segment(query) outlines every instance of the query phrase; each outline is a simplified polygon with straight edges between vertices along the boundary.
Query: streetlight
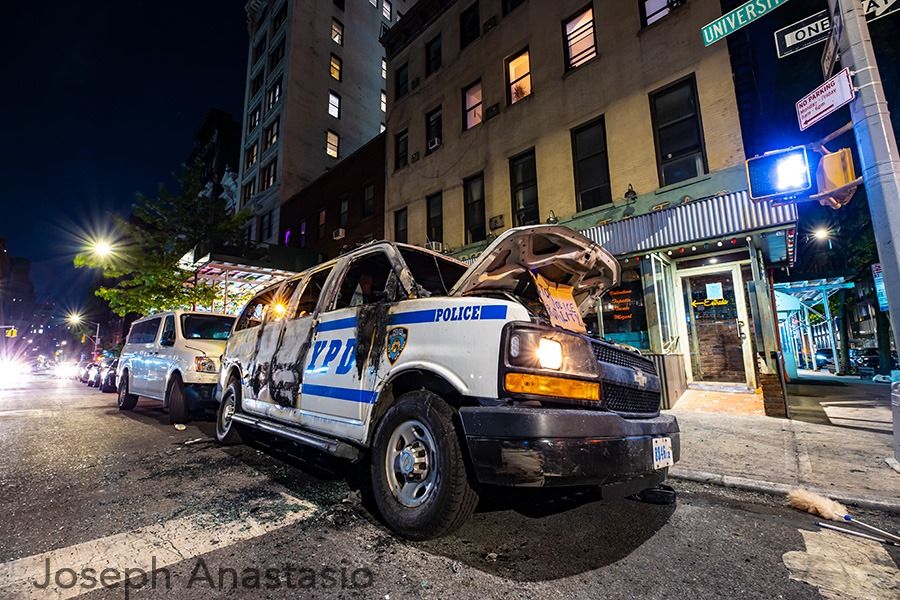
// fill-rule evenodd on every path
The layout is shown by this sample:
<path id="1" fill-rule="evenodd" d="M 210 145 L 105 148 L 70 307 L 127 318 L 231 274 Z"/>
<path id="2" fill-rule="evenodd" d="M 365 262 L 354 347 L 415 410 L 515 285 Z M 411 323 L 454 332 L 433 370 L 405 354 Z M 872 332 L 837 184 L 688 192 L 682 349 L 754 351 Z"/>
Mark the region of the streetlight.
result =
<path id="1" fill-rule="evenodd" d="M 70 325 L 76 326 L 82 324 L 90 324 L 96 326 L 96 332 L 94 338 L 94 356 L 98 353 L 100 329 L 100 322 L 86 321 L 83 316 L 77 313 L 70 313 L 66 318 Z"/>
<path id="2" fill-rule="evenodd" d="M 89 247 L 90 251 L 97 257 L 103 259 L 107 258 L 114 253 L 114 248 L 112 242 L 107 239 L 99 238 L 92 242 Z"/>
<path id="3" fill-rule="evenodd" d="M 831 234 L 831 230 L 825 227 L 819 227 L 813 231 L 812 236 L 817 241 L 821 242 L 828 241 L 828 249 L 831 250 L 832 248 Z"/>

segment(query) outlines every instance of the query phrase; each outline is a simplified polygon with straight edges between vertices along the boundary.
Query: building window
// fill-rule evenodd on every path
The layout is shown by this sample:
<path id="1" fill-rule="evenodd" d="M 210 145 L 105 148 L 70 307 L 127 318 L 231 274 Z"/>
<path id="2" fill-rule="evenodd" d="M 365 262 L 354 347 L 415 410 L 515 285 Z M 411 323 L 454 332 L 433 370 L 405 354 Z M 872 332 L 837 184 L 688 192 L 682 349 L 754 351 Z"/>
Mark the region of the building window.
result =
<path id="1" fill-rule="evenodd" d="M 254 142 L 252 145 L 245 149 L 245 170 L 251 167 L 257 162 L 258 156 L 258 142 Z"/>
<path id="2" fill-rule="evenodd" d="M 706 160 L 699 106 L 694 78 L 692 76 L 650 95 L 651 110 L 654 129 L 661 187 L 699 176 L 706 172 Z"/>
<path id="3" fill-rule="evenodd" d="M 347 196 L 343 195 L 339 200 L 339 228 L 346 228 L 348 224 L 349 210 L 349 200 Z"/>
<path id="4" fill-rule="evenodd" d="M 287 18 L 287 13 L 288 9 L 287 2 L 283 2 L 281 7 L 275 14 L 272 19 L 272 26 L 271 30 L 273 34 L 278 31 L 285 22 Z"/>
<path id="5" fill-rule="evenodd" d="M 385 58 L 382 58 L 381 63 L 381 73 L 382 79 L 387 79 L 387 62 Z"/>
<path id="6" fill-rule="evenodd" d="M 578 67 L 595 57 L 597 54 L 593 15 L 593 10 L 590 6 L 564 23 L 566 58 L 566 69 L 572 69 Z"/>
<path id="7" fill-rule="evenodd" d="M 463 180 L 464 194 L 465 243 L 469 244 L 485 240 L 487 236 L 485 211 L 484 180 L 483 172 Z"/>
<path id="8" fill-rule="evenodd" d="M 514 226 L 534 225 L 540 222 L 538 199 L 537 179 L 535 153 L 533 149 L 510 159 L 510 175 L 512 199 L 512 207 Z"/>
<path id="9" fill-rule="evenodd" d="M 680 4 L 680 2 L 675 3 L 670 0 L 639 0 L 641 15 L 642 26 L 645 27 L 652 24 L 668 15 L 671 10 L 673 4 Z"/>
<path id="10" fill-rule="evenodd" d="M 460 13 L 460 48 L 461 50 L 467 46 L 472 42 L 479 37 L 481 27 L 480 23 L 479 8 L 478 2 L 476 2 Z"/>
<path id="11" fill-rule="evenodd" d="M 331 28 L 331 37 L 334 42 L 340 46 L 344 45 L 343 44 L 343 37 L 344 27 L 342 23 L 337 19 L 333 17 Z"/>
<path id="12" fill-rule="evenodd" d="M 443 226 L 442 203 L 442 193 L 438 192 L 426 198 L 427 226 L 427 241 L 436 242 L 443 242 Z"/>
<path id="13" fill-rule="evenodd" d="M 526 0 L 503 0 L 502 5 L 502 13 L 504 16 L 508 14 L 513 10 L 524 3 Z"/>
<path id="14" fill-rule="evenodd" d="M 392 3 L 388 0 L 383 0 L 382 7 L 382 12 L 383 16 L 386 20 L 391 21 L 392 17 Z"/>
<path id="15" fill-rule="evenodd" d="M 364 189 L 362 206 L 361 217 L 363 219 L 374 216 L 375 211 L 374 203 L 375 201 L 375 188 L 374 184 L 367 184 Z"/>
<path id="16" fill-rule="evenodd" d="M 274 185 L 276 179 L 277 161 L 277 155 L 272 160 L 263 167 L 261 173 L 261 190 L 265 190 L 268 189 Z"/>
<path id="17" fill-rule="evenodd" d="M 467 130 L 481 123 L 483 117 L 482 94 L 482 85 L 480 81 L 463 90 L 464 128 Z"/>
<path id="18" fill-rule="evenodd" d="M 441 107 L 438 107 L 426 114 L 426 154 L 429 154 L 437 149 L 441 145 L 442 137 L 442 112 Z"/>
<path id="19" fill-rule="evenodd" d="M 264 34 L 263 36 L 259 41 L 254 47 L 252 53 L 252 64 L 255 65 L 265 55 L 266 45 L 266 38 Z"/>
<path id="20" fill-rule="evenodd" d="M 387 103 L 387 98 L 386 93 L 383 89 L 381 92 L 380 99 L 380 108 L 383 113 L 387 112 L 386 111 Z"/>
<path id="21" fill-rule="evenodd" d="M 369 0 L 370 3 L 373 7 L 377 7 L 378 3 L 378 0 Z"/>
<path id="22" fill-rule="evenodd" d="M 331 116 L 337 119 L 340 119 L 341 113 L 341 97 L 333 91 L 329 91 L 329 102 L 328 111 Z"/>
<path id="23" fill-rule="evenodd" d="M 252 197 L 256 192 L 256 178 L 254 177 L 245 183 L 242 188 L 241 197 L 242 201 L 242 205 L 247 203 Z"/>
<path id="24" fill-rule="evenodd" d="M 339 158 L 339 154 L 340 136 L 336 132 L 329 130 L 326 137 L 326 154 L 331 157 L 335 158 Z"/>
<path id="25" fill-rule="evenodd" d="M 386 130 L 386 126 L 384 122 L 380 123 L 380 133 L 384 133 Z"/>
<path id="26" fill-rule="evenodd" d="M 395 136 L 395 170 L 404 167 L 408 165 L 408 130 L 404 130 Z"/>
<path id="27" fill-rule="evenodd" d="M 612 202 L 604 119 L 600 118 L 572 131 L 572 138 L 577 209 L 581 211 Z"/>
<path id="28" fill-rule="evenodd" d="M 266 106 L 266 111 L 268 111 L 275 107 L 278 102 L 281 98 L 282 90 L 282 78 L 280 77 L 276 83 L 267 90 L 265 106 Z"/>
<path id="29" fill-rule="evenodd" d="M 280 63 L 284 56 L 285 52 L 285 40 L 283 37 L 278 44 L 272 50 L 269 55 L 268 67 L 270 71 L 276 66 Z"/>
<path id="30" fill-rule="evenodd" d="M 263 132 L 263 151 L 267 150 L 273 146 L 277 142 L 279 137 L 280 119 L 275 119 L 272 123 L 265 128 Z"/>
<path id="31" fill-rule="evenodd" d="M 340 58 L 332 53 L 330 60 L 330 75 L 334 80 L 341 81 L 342 79 L 342 62 Z"/>
<path id="32" fill-rule="evenodd" d="M 408 218 L 407 220 L 408 211 L 405 207 L 394 212 L 394 222 L 395 242 L 406 243 L 408 242 Z"/>
<path id="33" fill-rule="evenodd" d="M 260 90 L 263 86 L 264 82 L 265 70 L 261 68 L 258 74 L 252 78 L 250 86 L 250 97 L 254 97 Z"/>
<path id="34" fill-rule="evenodd" d="M 259 124 L 261 116 L 261 110 L 259 106 L 255 106 L 248 114 L 247 119 L 247 131 L 248 133 L 254 130 Z"/>
<path id="35" fill-rule="evenodd" d="M 318 223 L 317 235 L 319 239 L 324 239 L 326 232 L 326 226 L 327 216 L 326 209 L 322 208 L 319 212 Z"/>
<path id="36" fill-rule="evenodd" d="M 532 91 L 529 49 L 525 50 L 509 59 L 507 62 L 507 75 L 508 103 L 513 104 L 531 95 Z"/>
<path id="37" fill-rule="evenodd" d="M 399 99 L 407 94 L 409 90 L 409 82 L 408 63 L 405 63 L 395 71 L 395 99 Z"/>
<path id="38" fill-rule="evenodd" d="M 440 69 L 442 65 L 442 56 L 441 37 L 439 33 L 437 36 L 430 41 L 426 43 L 425 49 L 426 55 L 426 76 L 434 73 Z"/>
<path id="39" fill-rule="evenodd" d="M 269 211 L 259 217 L 258 228 L 260 241 L 265 241 L 271 238 L 273 231 L 273 211 Z"/>

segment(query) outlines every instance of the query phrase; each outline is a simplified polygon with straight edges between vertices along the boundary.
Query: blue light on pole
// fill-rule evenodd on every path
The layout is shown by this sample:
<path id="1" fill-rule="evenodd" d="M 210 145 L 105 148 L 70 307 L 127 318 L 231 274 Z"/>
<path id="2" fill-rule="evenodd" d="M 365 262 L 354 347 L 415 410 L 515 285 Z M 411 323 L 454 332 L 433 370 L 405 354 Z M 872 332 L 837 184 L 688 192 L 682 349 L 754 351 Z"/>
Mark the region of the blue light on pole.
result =
<path id="1" fill-rule="evenodd" d="M 800 146 L 786 149 L 774 151 L 746 160 L 746 169 L 748 178 L 750 195 L 753 200 L 773 198 L 788 198 L 797 196 L 811 189 L 812 183 L 808 153 L 805 147 Z"/>

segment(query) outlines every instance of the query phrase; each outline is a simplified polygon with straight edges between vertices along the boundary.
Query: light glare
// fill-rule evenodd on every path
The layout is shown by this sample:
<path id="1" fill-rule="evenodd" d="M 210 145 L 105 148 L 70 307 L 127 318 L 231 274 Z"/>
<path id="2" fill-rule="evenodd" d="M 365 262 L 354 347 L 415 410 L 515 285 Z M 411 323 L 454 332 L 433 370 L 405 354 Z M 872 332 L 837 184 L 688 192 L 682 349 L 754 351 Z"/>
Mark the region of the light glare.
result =
<path id="1" fill-rule="evenodd" d="M 778 160 L 776 164 L 776 188 L 781 191 L 800 188 L 804 186 L 806 179 L 807 170 L 803 155 L 799 154 L 791 154 Z"/>

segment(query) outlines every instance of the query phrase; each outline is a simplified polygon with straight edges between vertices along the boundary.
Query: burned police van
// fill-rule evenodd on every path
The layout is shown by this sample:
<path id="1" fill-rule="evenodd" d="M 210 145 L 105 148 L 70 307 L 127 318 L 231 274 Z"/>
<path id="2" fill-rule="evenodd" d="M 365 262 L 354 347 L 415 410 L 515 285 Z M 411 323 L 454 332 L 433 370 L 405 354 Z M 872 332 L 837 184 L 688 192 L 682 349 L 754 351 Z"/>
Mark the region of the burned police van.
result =
<path id="1" fill-rule="evenodd" d="M 658 485 L 679 456 L 679 430 L 675 417 L 660 414 L 660 383 L 652 362 L 632 349 L 615 345 L 587 332 L 582 315 L 593 310 L 600 296 L 619 281 L 619 265 L 613 256 L 583 236 L 564 227 L 548 225 L 511 229 L 496 239 L 472 266 L 417 247 L 389 242 L 372 243 L 269 288 L 252 299 L 236 321 L 222 359 L 216 436 L 223 443 L 238 443 L 242 431 L 259 430 L 365 465 L 372 500 L 386 525 L 407 538 L 422 539 L 440 536 L 460 526 L 472 514 L 483 486 L 599 486 L 604 497 L 624 497 Z"/>

